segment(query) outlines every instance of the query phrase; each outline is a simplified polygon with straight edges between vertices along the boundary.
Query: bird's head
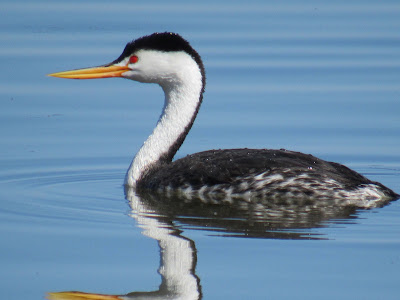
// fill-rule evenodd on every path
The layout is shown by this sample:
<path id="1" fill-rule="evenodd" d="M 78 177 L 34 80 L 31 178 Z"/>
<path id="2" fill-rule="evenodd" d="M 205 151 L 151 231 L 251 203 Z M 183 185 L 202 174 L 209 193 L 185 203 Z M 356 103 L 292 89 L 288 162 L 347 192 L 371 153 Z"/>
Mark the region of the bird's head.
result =
<path id="1" fill-rule="evenodd" d="M 87 68 L 50 74 L 49 76 L 74 79 L 91 79 L 117 77 L 125 78 L 141 82 L 152 83 L 157 83 L 163 86 L 169 85 L 178 82 L 188 80 L 188 76 L 195 76 L 204 81 L 204 66 L 198 53 L 191 47 L 189 43 L 178 34 L 165 32 L 166 33 L 155 33 L 135 40 L 127 44 L 121 55 L 111 63 L 97 67 Z"/>

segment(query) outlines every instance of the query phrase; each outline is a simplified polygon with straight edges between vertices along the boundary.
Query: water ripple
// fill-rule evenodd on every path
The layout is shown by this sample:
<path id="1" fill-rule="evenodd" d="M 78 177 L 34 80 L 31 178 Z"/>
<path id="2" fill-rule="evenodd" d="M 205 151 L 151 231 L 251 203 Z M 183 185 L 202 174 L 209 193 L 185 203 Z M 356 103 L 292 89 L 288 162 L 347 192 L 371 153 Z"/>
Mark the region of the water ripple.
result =
<path id="1" fill-rule="evenodd" d="M 67 168 L 61 163 L 52 165 L 46 160 L 36 160 L 33 164 L 31 161 L 25 169 L 19 169 L 17 163 L 15 169 L 9 169 L 5 172 L 0 173 L 0 184 L 2 203 L 0 211 L 4 218 L 17 220 L 23 218 L 27 223 L 35 219 L 60 219 L 76 221 L 109 223 L 118 222 L 119 218 L 127 209 L 124 199 L 122 185 L 125 170 L 114 165 L 97 165 L 94 161 L 86 160 L 87 166 L 82 166 L 82 160 L 68 161 Z"/>

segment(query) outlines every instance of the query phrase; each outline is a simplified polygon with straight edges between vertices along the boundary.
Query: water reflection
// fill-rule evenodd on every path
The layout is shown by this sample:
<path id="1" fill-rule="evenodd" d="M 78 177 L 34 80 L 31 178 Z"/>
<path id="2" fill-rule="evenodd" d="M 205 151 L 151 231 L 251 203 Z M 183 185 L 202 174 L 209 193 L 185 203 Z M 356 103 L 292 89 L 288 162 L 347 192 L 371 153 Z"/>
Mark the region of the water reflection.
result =
<path id="1" fill-rule="evenodd" d="M 284 201 L 267 205 L 261 205 L 256 202 L 238 200 L 232 205 L 220 205 L 206 204 L 201 201 L 182 199 L 146 193 L 139 194 L 134 190 L 130 188 L 125 190 L 125 195 L 131 207 L 131 215 L 143 230 L 143 234 L 158 241 L 160 249 L 160 266 L 158 271 L 162 280 L 158 290 L 146 292 L 134 292 L 124 295 L 105 295 L 80 292 L 67 292 L 49 293 L 47 297 L 53 300 L 104 299 L 119 299 L 123 300 L 136 299 L 202 299 L 202 293 L 200 279 L 196 274 L 197 253 L 194 241 L 181 234 L 186 228 L 205 230 L 217 235 L 226 236 L 289 239 L 323 239 L 328 238 L 314 232 L 313 229 L 326 226 L 333 223 L 340 224 L 354 222 L 357 218 L 357 209 L 353 207 L 340 207 L 325 202 L 309 200 L 297 203 Z"/>
<path id="2" fill-rule="evenodd" d="M 260 203 L 257 199 L 237 199 L 225 204 L 218 204 L 204 203 L 204 199 L 186 198 L 144 192 L 139 195 L 129 188 L 125 194 L 135 212 L 135 203 L 138 203 L 148 211 L 148 215 L 156 216 L 160 220 L 180 230 L 189 229 L 199 229 L 203 231 L 209 231 L 210 235 L 244 237 L 288 239 L 320 239 L 325 238 L 311 229 L 327 226 L 332 223 L 348 222 L 356 217 L 357 208 L 353 206 L 339 206 L 332 202 L 318 199 L 291 200 L 282 198 L 278 200 Z"/>

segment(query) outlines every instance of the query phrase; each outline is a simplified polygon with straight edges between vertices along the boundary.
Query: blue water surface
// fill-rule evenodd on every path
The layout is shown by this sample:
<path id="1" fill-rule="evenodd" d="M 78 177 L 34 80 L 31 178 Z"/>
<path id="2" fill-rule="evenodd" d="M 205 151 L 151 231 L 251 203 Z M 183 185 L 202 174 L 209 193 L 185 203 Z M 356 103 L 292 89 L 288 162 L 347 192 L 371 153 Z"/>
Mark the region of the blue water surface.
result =
<path id="1" fill-rule="evenodd" d="M 174 31 L 187 38 L 202 56 L 207 72 L 207 83 L 203 106 L 193 128 L 177 156 L 209 149 L 245 147 L 256 148 L 284 148 L 313 154 L 324 159 L 342 163 L 400 193 L 400 3 L 393 1 L 205 1 L 193 3 L 186 1 L 17 1 L 1 1 L 0 18 L 0 198 L 0 299 L 43 299 L 48 292 L 73 291 L 119 295 L 140 291 L 158 291 L 163 273 L 167 277 L 180 262 L 182 280 L 204 299 L 398 299 L 400 292 L 400 202 L 369 210 L 342 211 L 317 220 L 275 219 L 249 224 L 236 217 L 220 219 L 226 211 L 205 212 L 201 217 L 195 209 L 182 211 L 171 205 L 155 209 L 123 189 L 123 178 L 132 158 L 154 126 L 163 104 L 162 90 L 157 86 L 116 79 L 79 81 L 50 78 L 45 74 L 107 63 L 119 56 L 128 41 L 153 32 Z"/>

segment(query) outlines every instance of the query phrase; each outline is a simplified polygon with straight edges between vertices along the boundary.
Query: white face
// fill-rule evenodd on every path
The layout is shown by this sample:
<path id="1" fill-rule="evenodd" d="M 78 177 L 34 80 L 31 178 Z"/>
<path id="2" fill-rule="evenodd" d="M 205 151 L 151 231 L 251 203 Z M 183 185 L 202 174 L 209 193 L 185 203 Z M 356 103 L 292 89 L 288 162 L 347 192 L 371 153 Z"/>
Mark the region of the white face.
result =
<path id="1" fill-rule="evenodd" d="M 140 82 L 151 83 L 157 83 L 163 86 L 174 84 L 178 84 L 187 81 L 192 76 L 201 76 L 201 72 L 197 64 L 191 56 L 184 52 L 164 52 L 152 50 L 139 50 L 116 65 L 127 66 L 132 70 L 123 73 L 122 77 Z M 138 57 L 136 59 L 131 57 Z"/>

